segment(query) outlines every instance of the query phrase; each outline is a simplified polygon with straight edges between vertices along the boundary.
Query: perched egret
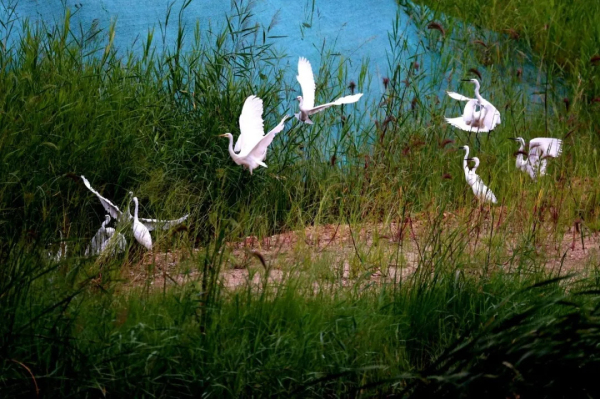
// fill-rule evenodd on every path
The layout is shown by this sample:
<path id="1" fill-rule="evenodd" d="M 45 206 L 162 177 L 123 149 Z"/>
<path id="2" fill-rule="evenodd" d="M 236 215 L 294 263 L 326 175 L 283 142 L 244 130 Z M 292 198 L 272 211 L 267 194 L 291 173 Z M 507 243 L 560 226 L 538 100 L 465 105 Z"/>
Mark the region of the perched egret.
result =
<path id="1" fill-rule="evenodd" d="M 525 146 L 525 140 L 521 137 L 509 138 L 512 140 L 517 141 L 520 145 L 516 161 L 516 167 L 524 172 L 527 172 L 534 181 L 537 178 L 538 172 L 540 176 L 546 175 L 547 162 L 546 158 L 552 157 L 555 158 L 559 156 L 562 152 L 562 140 L 554 138 L 536 138 L 529 141 L 529 152 L 526 160 L 523 158 Z"/>
<path id="2" fill-rule="evenodd" d="M 148 228 L 142 223 L 140 221 L 138 217 L 138 201 L 137 197 L 133 197 L 133 201 L 135 205 L 134 213 L 133 218 L 133 233 L 135 238 L 138 242 L 149 250 L 153 249 L 152 248 L 152 239 Z"/>
<path id="3" fill-rule="evenodd" d="M 130 222 L 133 218 L 128 210 L 124 213 L 115 205 L 92 188 L 88 180 L 82 175 L 81 177 L 86 187 L 97 196 L 105 210 L 110 216 L 120 222 Z M 155 219 L 139 218 L 139 221 L 145 225 L 149 231 L 161 228 L 166 230 L 185 221 L 189 217 L 189 213 L 183 217 L 173 220 L 159 220 Z M 129 192 L 130 198 L 133 196 L 133 192 Z"/>
<path id="4" fill-rule="evenodd" d="M 116 233 L 115 229 L 111 227 L 106 227 L 111 220 L 111 216 L 107 214 L 103 223 L 98 231 L 92 239 L 90 245 L 86 249 L 85 256 L 91 256 L 98 255 L 105 251 L 109 246 L 111 242 L 111 239 Z M 118 233 L 115 246 L 113 250 L 113 254 L 124 251 L 126 247 L 126 240 L 122 233 Z"/>
<path id="5" fill-rule="evenodd" d="M 336 105 L 348 104 L 357 102 L 363 94 L 360 93 L 339 98 L 333 102 L 317 106 L 315 106 L 315 91 L 316 87 L 310 62 L 305 57 L 300 57 L 298 65 L 298 73 L 297 78 L 302 90 L 302 96 L 298 96 L 299 106 L 300 112 L 295 114 L 295 117 L 299 120 L 308 124 L 313 124 L 309 117 L 312 115 L 330 107 Z"/>
<path id="6" fill-rule="evenodd" d="M 264 162 L 266 157 L 267 149 L 272 142 L 276 134 L 282 131 L 288 116 L 284 116 L 280 123 L 268 133 L 265 136 L 262 117 L 263 111 L 263 101 L 259 97 L 252 95 L 246 99 L 239 119 L 240 133 L 234 149 L 233 144 L 233 135 L 229 132 L 219 136 L 229 138 L 228 152 L 235 163 L 249 169 L 250 173 L 259 166 L 268 167 Z"/>
<path id="7" fill-rule="evenodd" d="M 483 133 L 492 131 L 495 127 L 501 123 L 500 113 L 490 102 L 481 97 L 479 90 L 480 86 L 478 79 L 470 79 L 462 81 L 469 81 L 475 83 L 475 99 L 469 98 L 454 92 L 447 92 L 448 95 L 454 99 L 461 101 L 467 101 L 463 113 L 462 117 L 452 118 L 445 118 L 448 123 L 456 127 L 469 132 Z"/>
<path id="8" fill-rule="evenodd" d="M 466 181 L 471 187 L 475 195 L 479 201 L 497 203 L 497 199 L 491 190 L 485 185 L 480 177 L 475 173 L 478 167 L 480 162 L 477 157 L 469 158 L 469 146 L 464 146 L 459 148 L 466 151 L 463 161 L 463 168 L 465 175 Z M 471 160 L 475 162 L 473 169 L 469 169 L 468 165 L 468 161 L 472 161 Z"/>

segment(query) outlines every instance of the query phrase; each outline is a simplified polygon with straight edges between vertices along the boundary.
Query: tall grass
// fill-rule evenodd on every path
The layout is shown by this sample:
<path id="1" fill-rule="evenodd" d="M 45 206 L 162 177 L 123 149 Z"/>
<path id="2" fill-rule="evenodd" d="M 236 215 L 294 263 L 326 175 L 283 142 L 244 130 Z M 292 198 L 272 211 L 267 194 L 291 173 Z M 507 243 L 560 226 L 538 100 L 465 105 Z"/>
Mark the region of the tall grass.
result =
<path id="1" fill-rule="evenodd" d="M 373 93 L 359 106 L 344 106 L 319 115 L 313 127 L 290 122 L 269 151 L 266 168 L 251 176 L 232 162 L 218 134 L 238 131 L 238 116 L 245 98 L 254 93 L 265 101 L 265 126 L 273 126 L 296 105 L 289 99 L 297 84 L 284 73 L 286 58 L 264 34 L 268 28 L 248 25 L 252 10 L 240 1 L 222 30 L 179 29 L 176 42 L 159 53 L 150 31 L 140 54 L 113 48 L 114 29 L 81 38 L 67 16 L 61 26 L 27 25 L 0 53 L 0 181 L 0 320 L 0 392 L 3 397 L 30 395 L 58 396 L 271 396 L 484 395 L 494 393 L 503 397 L 531 391 L 531 381 L 543 381 L 539 366 L 570 361 L 593 373 L 596 359 L 584 355 L 595 349 L 598 278 L 592 270 L 578 281 L 558 279 L 546 268 L 543 243 L 549 239 L 559 250 L 564 231 L 577 221 L 581 237 L 598 228 L 598 140 L 587 98 L 567 67 L 560 76 L 544 61 L 514 61 L 520 48 L 503 41 L 502 51 L 482 50 L 468 33 L 452 32 L 446 20 L 447 35 L 425 29 L 438 12 L 404 5 L 423 32 L 417 52 L 408 48 L 399 17 L 391 27 L 387 83 L 373 80 L 365 63 L 356 77 L 349 74 L 345 61 L 324 48 L 318 71 L 318 94 L 328 100 L 349 92 L 350 80 L 362 91 Z M 274 265 L 266 265 L 260 290 L 251 285 L 231 292 L 220 284 L 220 272 L 227 267 L 228 242 L 323 223 L 405 223 L 420 222 L 418 266 L 411 277 L 379 285 L 360 278 L 391 263 L 388 253 L 354 242 L 356 269 L 349 287 L 337 285 L 330 260 L 310 260 L 310 267 L 294 259 L 284 266 L 284 280 L 273 286 L 265 276 Z M 131 189 L 140 198 L 143 214 L 166 219 L 192 212 L 186 229 L 157 234 L 156 254 L 174 250 L 190 253 L 190 266 L 200 277 L 188 284 L 161 289 L 124 283 L 124 271 L 140 263 L 140 250 L 132 239 L 125 256 L 87 260 L 80 255 L 104 217 L 99 202 L 80 182 L 84 174 L 101 193 L 121 206 Z M 448 129 L 442 118 L 461 111 L 442 91 L 456 87 L 456 77 L 475 67 L 484 72 L 485 94 L 504 113 L 501 128 L 479 141 Z M 511 136 L 556 136 L 566 141 L 563 157 L 552 161 L 547 178 L 534 182 L 515 170 Z M 482 161 L 479 173 L 501 199 L 503 214 L 478 209 L 463 178 L 457 144 L 470 143 Z M 67 258 L 56 262 L 46 256 L 62 235 L 69 249 Z M 593 394 L 593 379 L 577 380 L 578 388 L 556 375 L 566 388 Z M 535 70 L 546 82 L 531 82 L 528 90 L 515 72 L 521 67 L 523 81 Z M 487 385 L 490 373 L 504 384 Z M 568 111 L 562 99 L 566 90 L 570 99 Z M 403 253 L 402 238 L 395 251 Z"/>

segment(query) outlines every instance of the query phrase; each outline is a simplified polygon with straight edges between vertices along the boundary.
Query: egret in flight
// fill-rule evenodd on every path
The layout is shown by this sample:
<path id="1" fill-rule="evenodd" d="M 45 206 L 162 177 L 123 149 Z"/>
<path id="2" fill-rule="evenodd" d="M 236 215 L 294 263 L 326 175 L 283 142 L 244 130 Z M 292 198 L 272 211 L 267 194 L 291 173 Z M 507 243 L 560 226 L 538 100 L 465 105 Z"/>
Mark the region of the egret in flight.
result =
<path id="1" fill-rule="evenodd" d="M 479 201 L 484 202 L 488 202 L 497 203 L 497 199 L 493 193 L 483 182 L 479 175 L 475 174 L 480 162 L 477 157 L 469 158 L 469 146 L 464 146 L 459 148 L 466 151 L 463 161 L 463 168 L 465 175 L 467 183 L 471 186 L 474 194 Z M 468 165 L 468 161 L 474 161 L 475 165 L 473 169 L 469 169 Z"/>
<path id="2" fill-rule="evenodd" d="M 519 151 L 517 152 L 516 167 L 522 171 L 528 173 L 533 180 L 536 180 L 539 172 L 540 177 L 546 174 L 547 162 L 547 158 L 553 157 L 554 158 L 558 157 L 562 152 L 562 140 L 554 138 L 536 138 L 529 141 L 529 153 L 524 152 L 525 146 L 525 140 L 521 137 L 516 138 L 509 138 L 512 140 L 517 141 L 520 145 Z M 524 154 L 527 154 L 527 160 L 523 158 Z"/>
<path id="3" fill-rule="evenodd" d="M 302 90 L 302 96 L 298 96 L 299 106 L 300 112 L 295 114 L 295 117 L 299 120 L 308 124 L 314 124 L 309 117 L 332 106 L 337 105 L 348 104 L 357 102 L 363 94 L 360 93 L 339 98 L 333 102 L 317 106 L 315 106 L 315 91 L 316 87 L 310 62 L 305 57 L 300 57 L 298 65 L 298 73 L 297 78 Z"/>
<path id="4" fill-rule="evenodd" d="M 284 116 L 280 123 L 268 133 L 265 136 L 262 117 L 263 111 L 263 101 L 259 97 L 252 95 L 246 99 L 239 119 L 240 133 L 234 149 L 233 144 L 233 135 L 229 132 L 219 136 L 229 138 L 228 152 L 235 163 L 249 169 L 250 173 L 259 166 L 268 167 L 264 162 L 266 157 L 267 149 L 272 142 L 276 134 L 282 131 L 288 116 Z"/>
<path id="5" fill-rule="evenodd" d="M 116 233 L 115 229 L 111 227 L 106 227 L 111 220 L 111 216 L 107 214 L 103 223 L 98 231 L 92 239 L 90 244 L 85 251 L 85 256 L 92 256 L 101 254 L 108 248 L 111 242 L 111 239 Z M 127 244 L 125 237 L 120 233 L 118 232 L 115 246 L 113 250 L 113 254 L 124 251 Z"/>
<path id="6" fill-rule="evenodd" d="M 454 92 L 447 92 L 448 95 L 454 99 L 467 102 L 464 108 L 462 117 L 450 118 L 445 118 L 449 124 L 465 131 L 479 133 L 491 132 L 495 127 L 501 123 L 500 113 L 492 104 L 481 96 L 479 91 L 480 85 L 478 79 L 468 79 L 462 81 L 469 81 L 475 84 L 475 99 L 469 98 Z"/>
<path id="7" fill-rule="evenodd" d="M 87 179 L 82 175 L 81 177 L 86 187 L 97 196 L 105 210 L 110 216 L 120 222 L 130 222 L 133 218 L 128 209 L 127 209 L 125 213 L 120 210 L 117 206 L 94 190 Z M 145 225 L 150 231 L 160 228 L 166 230 L 183 222 L 188 218 L 189 214 L 188 214 L 178 219 L 172 220 L 159 220 L 155 219 L 139 218 L 139 221 Z M 129 192 L 130 199 L 133 195 L 133 193 Z"/>

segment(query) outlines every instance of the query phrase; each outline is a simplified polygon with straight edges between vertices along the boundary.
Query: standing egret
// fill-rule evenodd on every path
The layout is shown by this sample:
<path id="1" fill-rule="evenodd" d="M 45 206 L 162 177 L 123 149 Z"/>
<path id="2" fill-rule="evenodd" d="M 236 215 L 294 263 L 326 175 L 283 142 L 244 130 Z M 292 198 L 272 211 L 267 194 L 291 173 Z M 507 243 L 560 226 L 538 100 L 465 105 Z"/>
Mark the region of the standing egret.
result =
<path id="1" fill-rule="evenodd" d="M 101 254 L 103 252 L 108 248 L 112 238 L 116 232 L 114 228 L 105 226 L 111 221 L 111 216 L 107 214 L 103 223 L 98 231 L 92 239 L 90 244 L 85 251 L 85 256 L 92 256 Z M 124 251 L 127 243 L 125 237 L 120 233 L 117 234 L 115 247 L 113 251 L 113 254 Z"/>
<path id="2" fill-rule="evenodd" d="M 233 136 L 230 132 L 218 136 L 229 138 L 228 152 L 235 163 L 249 169 L 250 173 L 259 166 L 268 167 L 263 161 L 266 159 L 266 153 L 276 134 L 282 131 L 288 116 L 284 116 L 278 125 L 265 135 L 262 116 L 263 112 L 263 101 L 259 97 L 252 95 L 246 99 L 239 119 L 240 133 L 234 149 L 233 144 Z"/>
<path id="3" fill-rule="evenodd" d="M 97 196 L 105 210 L 110 216 L 120 222 L 130 222 L 133 218 L 128 209 L 124 214 L 117 206 L 94 190 L 87 179 L 82 175 L 81 177 L 86 187 Z M 158 228 L 168 229 L 183 222 L 188 218 L 189 214 L 188 214 L 183 217 L 173 220 L 163 220 L 140 218 L 138 220 L 142 223 L 151 231 Z M 129 199 L 133 196 L 133 192 L 129 192 Z"/>
<path id="4" fill-rule="evenodd" d="M 481 96 L 479 91 L 480 85 L 478 79 L 468 79 L 462 81 L 469 81 L 475 84 L 475 99 L 469 98 L 454 92 L 447 92 L 448 95 L 454 99 L 461 101 L 467 101 L 463 113 L 462 117 L 450 118 L 445 118 L 448 123 L 456 127 L 469 132 L 484 133 L 492 130 L 501 123 L 500 113 L 492 104 Z"/>
<path id="5" fill-rule="evenodd" d="M 497 199 L 493 193 L 483 182 L 479 175 L 475 174 L 480 162 L 477 157 L 471 158 L 468 157 L 469 153 L 469 146 L 464 146 L 459 148 L 466 151 L 463 161 L 463 169 L 465 174 L 466 182 L 470 185 L 472 189 L 474 194 L 479 201 L 484 202 L 488 202 L 497 203 Z M 468 161 L 472 161 L 471 160 L 475 162 L 473 169 L 469 169 L 468 165 Z"/>
<path id="6" fill-rule="evenodd" d="M 90 245 L 86 248 L 85 252 L 85 256 L 91 256 L 100 254 L 102 251 L 102 247 L 104 243 L 109 237 L 108 237 L 106 225 L 111 221 L 111 217 L 108 213 L 105 217 L 105 221 L 102 223 L 100 228 L 94 236 L 91 241 Z M 113 231 L 114 234 L 114 228 Z"/>
<path id="7" fill-rule="evenodd" d="M 546 175 L 547 162 L 546 158 L 552 157 L 555 158 L 562 154 L 562 140 L 554 138 L 536 138 L 529 141 L 529 152 L 525 153 L 525 140 L 521 137 L 509 138 L 521 144 L 517 153 L 516 167 L 524 172 L 527 172 L 533 180 L 536 180 L 538 172 L 540 176 Z M 527 161 L 523 157 L 524 153 L 527 154 Z"/>
<path id="8" fill-rule="evenodd" d="M 299 57 L 297 80 L 301 86 L 302 92 L 302 96 L 298 96 L 299 106 L 300 112 L 295 114 L 295 117 L 299 120 L 308 124 L 313 124 L 309 117 L 312 115 L 330 107 L 336 105 L 348 104 L 357 102 L 363 94 L 360 93 L 339 98 L 333 102 L 317 106 L 315 106 L 315 91 L 316 87 L 313 73 L 310 62 L 304 57 Z"/>
<path id="9" fill-rule="evenodd" d="M 138 242 L 149 250 L 153 249 L 152 248 L 152 239 L 148 228 L 142 223 L 140 221 L 138 217 L 138 201 L 137 197 L 133 197 L 133 201 L 135 205 L 134 213 L 133 218 L 133 233 L 135 238 Z"/>

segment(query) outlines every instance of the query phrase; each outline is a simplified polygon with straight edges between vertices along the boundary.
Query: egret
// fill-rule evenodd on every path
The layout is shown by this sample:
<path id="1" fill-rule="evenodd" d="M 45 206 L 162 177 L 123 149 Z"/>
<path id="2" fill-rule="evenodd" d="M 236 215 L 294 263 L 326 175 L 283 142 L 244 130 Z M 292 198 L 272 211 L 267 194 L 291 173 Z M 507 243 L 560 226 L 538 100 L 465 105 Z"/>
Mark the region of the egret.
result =
<path id="1" fill-rule="evenodd" d="M 103 223 L 98 231 L 92 239 L 90 244 L 85 251 L 85 256 L 89 256 L 98 255 L 105 251 L 109 246 L 111 239 L 116 233 L 115 229 L 111 227 L 106 227 L 111 220 L 111 216 L 107 214 Z M 117 233 L 116 245 L 113 251 L 113 254 L 124 251 L 126 247 L 126 240 L 122 233 Z"/>
<path id="2" fill-rule="evenodd" d="M 140 221 L 138 217 L 138 201 L 137 197 L 133 197 L 133 201 L 135 205 L 134 213 L 133 218 L 133 231 L 134 237 L 138 242 L 149 250 L 153 249 L 152 248 L 152 240 L 149 229 L 142 223 Z"/>
<path id="3" fill-rule="evenodd" d="M 280 123 L 268 133 L 265 136 L 262 117 L 263 111 L 263 101 L 259 97 L 252 95 L 246 99 L 239 118 L 240 134 L 234 148 L 233 145 L 233 135 L 230 133 L 223 134 L 218 137 L 227 137 L 229 140 L 228 150 L 231 157 L 235 163 L 249 169 L 250 173 L 259 166 L 268 167 L 264 162 L 266 157 L 266 153 L 276 134 L 282 131 L 288 116 L 284 116 Z"/>
<path id="4" fill-rule="evenodd" d="M 298 65 L 298 73 L 297 78 L 302 90 L 302 96 L 298 96 L 299 106 L 300 112 L 295 114 L 295 117 L 299 120 L 308 124 L 313 124 L 309 117 L 314 114 L 324 110 L 332 106 L 337 105 L 348 104 L 357 102 L 363 94 L 360 93 L 339 98 L 333 102 L 317 106 L 314 105 L 315 101 L 315 91 L 316 87 L 310 62 L 305 57 L 300 57 Z"/>
<path id="5" fill-rule="evenodd" d="M 454 99 L 461 101 L 467 101 L 463 113 L 462 117 L 450 118 L 445 118 L 448 123 L 460 129 L 470 132 L 483 133 L 492 131 L 495 127 L 501 123 L 500 113 L 492 104 L 481 96 L 479 91 L 480 85 L 478 79 L 468 79 L 462 81 L 469 81 L 475 84 L 475 99 L 469 98 L 454 92 L 447 92 L 448 95 Z"/>
<path id="6" fill-rule="evenodd" d="M 562 140 L 554 138 L 536 138 L 529 141 L 529 153 L 524 152 L 525 146 L 525 140 L 521 137 L 509 138 L 521 144 L 518 153 L 517 151 L 516 167 L 524 172 L 527 172 L 533 180 L 536 180 L 538 172 L 540 176 L 546 175 L 547 162 L 547 158 L 551 157 L 555 158 L 562 154 Z M 523 159 L 523 154 L 527 154 L 527 160 Z"/>
<path id="7" fill-rule="evenodd" d="M 82 175 L 81 177 L 86 187 L 97 196 L 105 210 L 110 216 L 120 222 L 128 222 L 134 218 L 127 209 L 124 214 L 117 206 L 94 190 L 87 179 Z M 183 222 L 188 218 L 189 214 L 188 214 L 178 219 L 172 220 L 159 220 L 155 219 L 139 218 L 139 221 L 145 225 L 148 229 L 150 231 L 160 228 L 164 229 L 168 229 Z M 133 196 L 133 192 L 129 192 L 130 199 Z"/>
<path id="8" fill-rule="evenodd" d="M 479 201 L 497 203 L 497 199 L 493 193 L 483 182 L 479 175 L 475 174 L 480 162 L 477 157 L 469 158 L 469 146 L 464 146 L 459 148 L 466 151 L 463 161 L 463 169 L 465 174 L 466 182 L 470 185 L 472 189 L 474 194 Z M 468 161 L 475 161 L 475 166 L 470 170 L 468 166 Z"/>

